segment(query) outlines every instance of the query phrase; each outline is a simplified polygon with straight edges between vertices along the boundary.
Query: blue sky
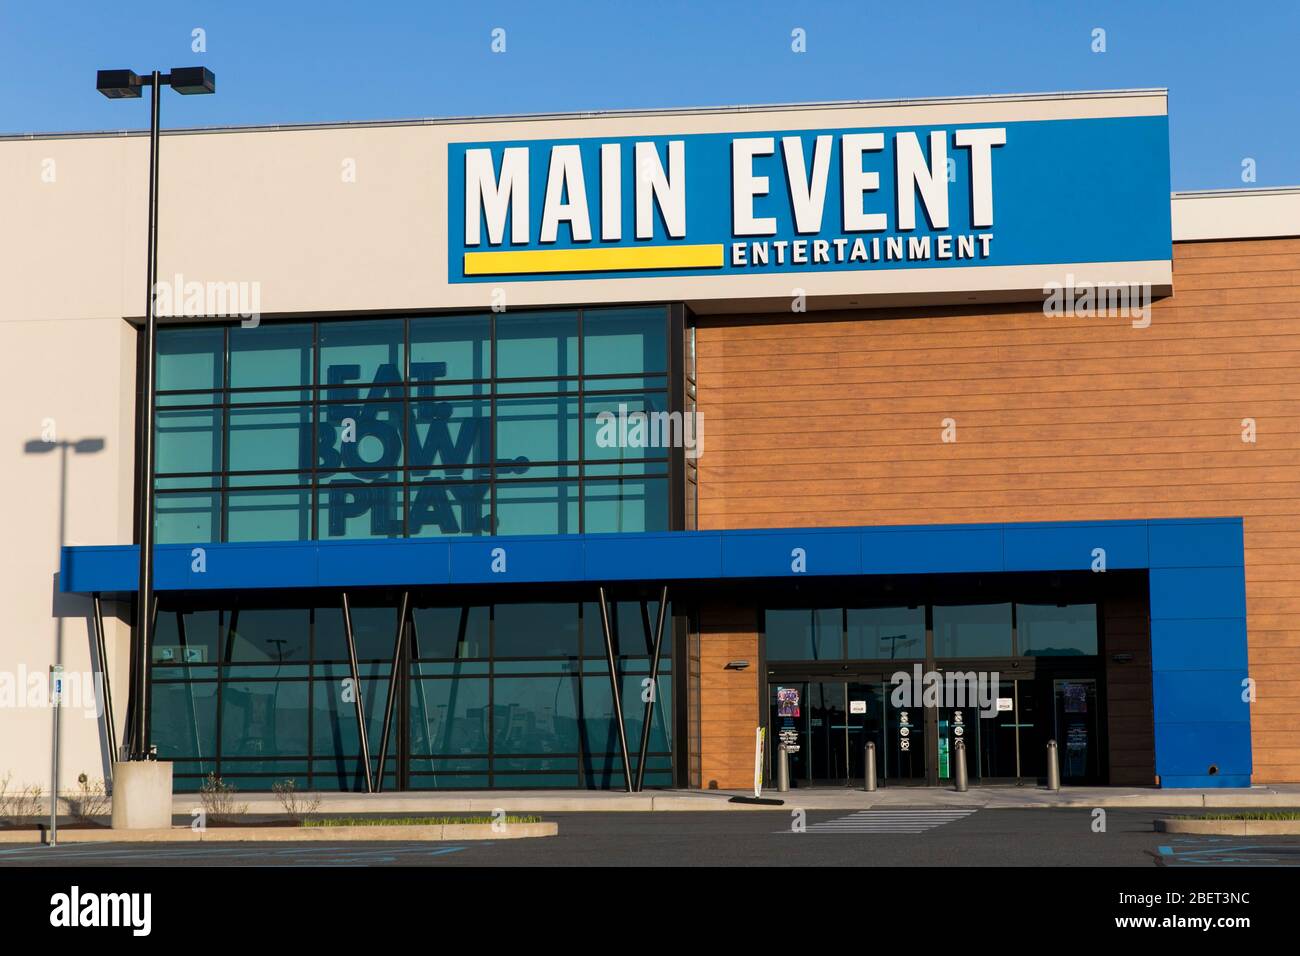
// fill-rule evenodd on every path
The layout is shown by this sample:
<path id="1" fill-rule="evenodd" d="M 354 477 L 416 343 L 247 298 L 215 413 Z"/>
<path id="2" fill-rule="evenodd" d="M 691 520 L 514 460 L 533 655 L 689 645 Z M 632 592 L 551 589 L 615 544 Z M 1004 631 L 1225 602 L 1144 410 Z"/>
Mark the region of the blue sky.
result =
<path id="1" fill-rule="evenodd" d="M 1258 186 L 1300 184 L 1300 1 L 1287 0 L 1084 3 L 1069 0 L 949 2 L 755 2 L 666 0 L 594 3 L 379 0 L 132 0 L 124 4 L 70 0 L 0 0 L 0 133 L 139 128 L 148 122 L 143 101 L 108 102 L 93 91 L 95 69 L 206 65 L 218 75 L 217 96 L 166 98 L 164 125 L 220 125 L 1003 93 L 1164 86 L 1170 89 L 1173 187 L 1187 189 L 1241 186 L 1242 159 L 1255 159 Z M 806 30 L 807 53 L 791 52 L 791 30 Z M 191 52 L 193 29 L 206 30 L 206 53 Z M 491 52 L 493 28 L 505 29 L 506 52 Z M 1093 29 L 1105 29 L 1106 53 L 1091 51 Z"/>

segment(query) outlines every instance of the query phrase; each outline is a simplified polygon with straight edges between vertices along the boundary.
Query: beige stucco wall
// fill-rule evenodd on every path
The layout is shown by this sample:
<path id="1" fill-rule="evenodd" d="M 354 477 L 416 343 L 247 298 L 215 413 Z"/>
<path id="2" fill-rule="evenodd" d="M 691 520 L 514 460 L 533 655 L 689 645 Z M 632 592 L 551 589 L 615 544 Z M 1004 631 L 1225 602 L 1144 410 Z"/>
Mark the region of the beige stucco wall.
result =
<path id="1" fill-rule="evenodd" d="M 37 784 L 50 790 L 52 721 L 48 707 L 28 705 L 25 683 L 30 674 L 45 682 L 49 666 L 60 662 L 68 675 L 94 671 L 90 599 L 57 593 L 61 498 L 64 544 L 101 544 L 130 542 L 135 330 L 121 318 L 38 319 L 6 305 L 0 313 L 0 356 L 4 356 L 4 373 L 0 377 L 0 462 L 0 603 L 6 624 L 0 634 L 0 682 L 9 681 L 8 693 L 0 684 L 0 779 L 10 774 L 10 787 Z M 64 787 L 75 787 L 78 773 L 93 779 L 105 777 L 107 753 L 94 711 L 70 706 L 62 711 L 60 775 Z M 125 702 L 128 629 L 107 606 L 105 623 L 119 737 Z M 26 444 L 52 436 L 57 442 L 102 439 L 102 451 L 83 454 L 66 451 L 66 485 L 61 492 L 59 448 L 36 454 Z"/>

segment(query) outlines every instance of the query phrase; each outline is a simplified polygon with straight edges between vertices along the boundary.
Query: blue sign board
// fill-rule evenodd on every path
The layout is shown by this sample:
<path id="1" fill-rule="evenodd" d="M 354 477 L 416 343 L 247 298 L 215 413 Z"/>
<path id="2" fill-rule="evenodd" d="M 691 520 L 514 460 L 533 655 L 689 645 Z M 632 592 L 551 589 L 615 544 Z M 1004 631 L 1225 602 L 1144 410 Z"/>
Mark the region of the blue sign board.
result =
<path id="1" fill-rule="evenodd" d="M 895 270 L 1170 260 L 1171 256 L 1168 120 L 1159 115 L 972 124 L 457 143 L 448 145 L 448 268 L 451 282 L 490 282 L 580 278 Z"/>

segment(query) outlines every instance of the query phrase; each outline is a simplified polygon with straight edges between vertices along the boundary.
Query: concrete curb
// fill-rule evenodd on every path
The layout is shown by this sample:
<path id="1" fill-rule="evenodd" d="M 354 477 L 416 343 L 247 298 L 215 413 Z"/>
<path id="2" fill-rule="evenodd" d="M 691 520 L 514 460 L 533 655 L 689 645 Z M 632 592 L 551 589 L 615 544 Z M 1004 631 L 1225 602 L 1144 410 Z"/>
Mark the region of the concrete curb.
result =
<path id="1" fill-rule="evenodd" d="M 1253 836 L 1276 835 L 1300 835 L 1300 820 L 1216 820 L 1194 819 L 1171 819 L 1163 818 L 1154 820 L 1156 832 L 1211 835 Z"/>
<path id="2" fill-rule="evenodd" d="M 955 806 L 991 809 L 1060 808 L 1082 809 L 1105 808 L 1199 809 L 1212 808 L 1300 808 L 1300 787 L 1283 790 L 1261 788 L 1207 791 L 1139 790 L 1113 790 L 1105 788 L 1070 788 L 1057 792 L 1028 788 L 973 788 L 964 794 L 945 789 L 890 788 L 871 793 L 848 789 L 803 789 L 780 793 L 767 789 L 763 796 L 783 799 L 783 806 L 729 803 L 729 798 L 740 791 L 673 791 L 641 794 L 526 792 L 410 792 L 375 794 L 325 794 L 317 813 L 335 815 L 388 813 L 412 815 L 445 814 L 487 814 L 500 809 L 511 813 L 636 812 L 735 812 L 808 810 L 849 812 L 871 808 L 937 808 Z M 282 809 L 274 796 L 240 793 L 240 801 L 248 804 L 250 814 L 282 815 Z M 172 807 L 177 817 L 188 818 L 200 804 L 195 796 L 177 794 Z"/>
<path id="3" fill-rule="evenodd" d="M 301 842 L 420 842 L 518 839 L 557 836 L 558 824 L 554 822 L 508 824 L 498 831 L 491 824 L 307 827 L 296 826 L 211 828 L 199 831 L 186 827 L 157 828 L 130 830 L 99 829 L 95 830 L 62 829 L 59 833 L 59 843 L 90 843 Z M 10 830 L 0 832 L 0 843 L 44 843 L 44 831 Z"/>

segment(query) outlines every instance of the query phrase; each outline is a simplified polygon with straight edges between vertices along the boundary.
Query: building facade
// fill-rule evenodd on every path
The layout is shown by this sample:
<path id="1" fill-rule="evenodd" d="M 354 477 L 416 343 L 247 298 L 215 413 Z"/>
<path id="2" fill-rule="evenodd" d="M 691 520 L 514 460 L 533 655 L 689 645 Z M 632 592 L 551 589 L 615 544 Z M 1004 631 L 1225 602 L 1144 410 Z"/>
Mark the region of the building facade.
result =
<path id="1" fill-rule="evenodd" d="M 785 742 L 798 787 L 860 780 L 868 742 L 885 785 L 945 785 L 960 745 L 978 782 L 1035 783 L 1055 740 L 1066 783 L 1228 787 L 1300 780 L 1288 722 L 1300 709 L 1300 362 L 1300 189 L 1170 194 L 1165 92 L 1113 93 L 171 132 L 162 137 L 155 468 L 157 597 L 149 646 L 134 629 L 137 406 L 148 140 L 119 133 L 0 140 L 0 188 L 23 228 L 4 248 L 8 475 L 4 599 L 18 625 L 2 645 L 1 774 L 36 784 L 48 776 L 51 712 L 38 693 L 51 663 L 88 685 L 63 723 L 62 779 L 103 776 L 133 720 L 187 790 L 214 773 L 248 791 L 288 778 L 314 790 L 751 786 L 760 727 L 764 770 Z"/>

